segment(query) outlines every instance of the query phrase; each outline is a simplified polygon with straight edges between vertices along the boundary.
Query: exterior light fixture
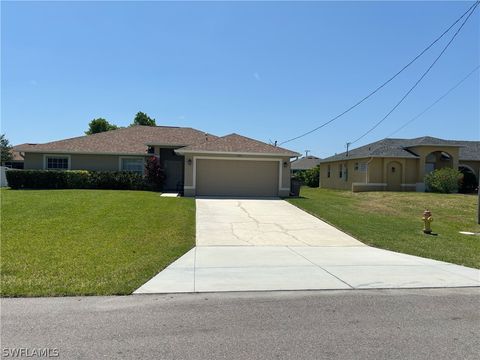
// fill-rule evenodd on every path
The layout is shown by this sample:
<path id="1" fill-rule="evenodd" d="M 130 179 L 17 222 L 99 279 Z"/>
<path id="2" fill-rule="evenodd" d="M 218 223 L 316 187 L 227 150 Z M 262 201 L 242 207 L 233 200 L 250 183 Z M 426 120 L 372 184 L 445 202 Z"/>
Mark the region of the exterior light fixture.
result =
<path id="1" fill-rule="evenodd" d="M 286 168 L 287 166 L 288 165 L 286 161 L 284 162 L 283 163 L 283 167 Z"/>
<path id="2" fill-rule="evenodd" d="M 187 160 L 188 165 L 191 165 L 192 164 L 192 160 L 190 159 Z"/>

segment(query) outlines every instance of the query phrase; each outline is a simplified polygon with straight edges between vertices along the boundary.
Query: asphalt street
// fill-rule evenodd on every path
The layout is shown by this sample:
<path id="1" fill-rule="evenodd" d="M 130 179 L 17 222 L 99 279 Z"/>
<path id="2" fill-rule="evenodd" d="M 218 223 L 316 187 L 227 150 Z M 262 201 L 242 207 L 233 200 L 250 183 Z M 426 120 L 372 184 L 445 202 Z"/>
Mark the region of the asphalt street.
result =
<path id="1" fill-rule="evenodd" d="M 31 356 L 32 349 L 57 349 L 59 359 L 308 359 L 478 359 L 480 352 L 480 288 L 459 288 L 453 289 L 371 290 L 288 292 L 221 293 L 108 297 L 24 298 L 1 300 L 1 346 L 4 359 L 14 349 L 27 349 Z"/>

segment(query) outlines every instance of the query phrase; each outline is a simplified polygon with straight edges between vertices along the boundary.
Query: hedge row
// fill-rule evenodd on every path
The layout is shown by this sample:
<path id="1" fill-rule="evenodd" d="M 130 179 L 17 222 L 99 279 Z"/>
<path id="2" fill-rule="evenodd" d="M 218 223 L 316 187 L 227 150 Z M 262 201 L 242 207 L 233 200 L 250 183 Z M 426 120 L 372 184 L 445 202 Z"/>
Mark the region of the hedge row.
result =
<path id="1" fill-rule="evenodd" d="M 111 189 L 134 190 L 144 190 L 150 188 L 141 174 L 130 172 L 109 172 L 64 170 L 66 171 L 44 170 L 7 170 L 6 175 L 9 187 L 13 189 Z"/>

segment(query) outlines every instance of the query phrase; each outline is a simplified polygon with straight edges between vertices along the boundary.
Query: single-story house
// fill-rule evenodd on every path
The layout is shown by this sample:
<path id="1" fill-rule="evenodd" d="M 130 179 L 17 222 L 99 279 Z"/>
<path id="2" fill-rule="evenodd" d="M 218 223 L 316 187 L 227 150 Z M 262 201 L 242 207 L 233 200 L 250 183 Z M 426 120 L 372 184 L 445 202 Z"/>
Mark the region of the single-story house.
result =
<path id="1" fill-rule="evenodd" d="M 295 152 L 236 134 L 220 137 L 191 128 L 162 126 L 135 126 L 95 134 L 17 148 L 24 157 L 24 169 L 120 171 L 135 171 L 143 173 L 146 159 L 151 156 L 158 157 L 167 177 L 164 186 L 165 191 L 183 191 L 185 196 L 288 196 L 290 192 L 290 159 L 300 155 Z"/>
<path id="2" fill-rule="evenodd" d="M 321 160 L 320 171 L 320 188 L 349 189 L 356 191 L 376 191 L 380 190 L 403 191 L 425 191 L 424 176 L 433 170 L 445 167 L 451 167 L 474 176 L 477 185 L 480 175 L 480 141 L 465 141 L 447 140 L 427 136 L 413 139 L 396 139 L 388 138 L 339 154 Z"/>
<path id="3" fill-rule="evenodd" d="M 321 160 L 320 158 L 313 156 L 309 155 L 293 160 L 291 163 L 291 167 L 292 173 L 295 173 L 299 171 L 307 170 L 312 169 L 319 165 Z"/>

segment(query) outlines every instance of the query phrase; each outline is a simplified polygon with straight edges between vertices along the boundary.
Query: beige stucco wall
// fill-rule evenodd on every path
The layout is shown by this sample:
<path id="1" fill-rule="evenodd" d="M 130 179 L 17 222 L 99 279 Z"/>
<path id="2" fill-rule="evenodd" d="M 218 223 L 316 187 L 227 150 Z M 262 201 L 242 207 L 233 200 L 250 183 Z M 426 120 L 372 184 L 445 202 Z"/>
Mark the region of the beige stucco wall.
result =
<path id="1" fill-rule="evenodd" d="M 368 183 L 384 183 L 384 159 L 382 158 L 371 158 L 366 162 L 368 163 L 367 174 Z"/>
<path id="2" fill-rule="evenodd" d="M 404 182 L 406 184 L 410 184 L 412 185 L 417 183 L 418 181 L 418 165 L 417 167 L 418 160 L 416 159 L 406 159 L 405 161 L 404 174 L 405 179 Z"/>
<path id="3" fill-rule="evenodd" d="M 39 170 L 43 169 L 43 154 L 35 153 L 25 153 L 24 162 L 24 169 L 29 170 Z"/>
<path id="4" fill-rule="evenodd" d="M 320 187 L 326 188 L 350 190 L 352 189 L 352 184 L 356 183 L 377 182 L 381 177 L 381 161 L 379 162 L 374 159 L 370 163 L 367 171 L 363 171 L 355 170 L 355 163 L 367 163 L 371 159 L 365 158 L 362 159 L 355 159 L 344 161 L 338 161 L 320 164 Z M 339 177 L 340 170 L 342 163 L 347 169 L 347 176 Z M 331 174 L 328 178 L 328 169 L 329 165 Z"/>
<path id="5" fill-rule="evenodd" d="M 320 170 L 320 187 L 326 188 L 350 190 L 355 191 L 376 191 L 387 190 L 388 186 L 387 175 L 387 170 L 393 163 L 400 164 L 402 171 L 401 183 L 403 191 L 410 191 L 414 190 L 417 177 L 417 170 L 416 159 L 397 158 L 363 158 L 361 159 L 353 159 L 345 161 L 338 161 L 326 163 L 321 163 Z M 348 168 L 348 177 L 339 178 L 340 167 L 343 163 Z M 367 171 L 363 172 L 359 170 L 355 170 L 355 163 L 367 163 Z M 328 164 L 331 169 L 331 174 L 330 178 L 327 177 L 328 171 Z"/>
<path id="6" fill-rule="evenodd" d="M 51 154 L 60 156 L 65 155 L 70 156 L 70 170 L 75 170 L 109 171 L 119 171 L 120 162 L 120 157 L 128 157 L 137 158 L 142 156 L 95 155 L 79 154 Z M 44 154 L 38 153 L 26 153 L 25 156 L 24 169 L 44 169 Z"/>
<path id="7" fill-rule="evenodd" d="M 285 197 L 290 195 L 290 158 L 286 157 L 270 157 L 259 155 L 233 155 L 221 154 L 199 153 L 194 154 L 185 154 L 185 161 L 184 196 L 195 196 L 195 189 L 193 189 L 194 167 L 194 158 L 198 157 L 225 158 L 229 158 L 233 159 L 237 158 L 248 159 L 267 159 L 270 161 L 281 161 L 282 179 L 279 192 L 279 196 Z M 284 163 L 286 163 L 286 167 L 284 167 Z M 189 165 L 189 159 L 191 162 Z"/>

